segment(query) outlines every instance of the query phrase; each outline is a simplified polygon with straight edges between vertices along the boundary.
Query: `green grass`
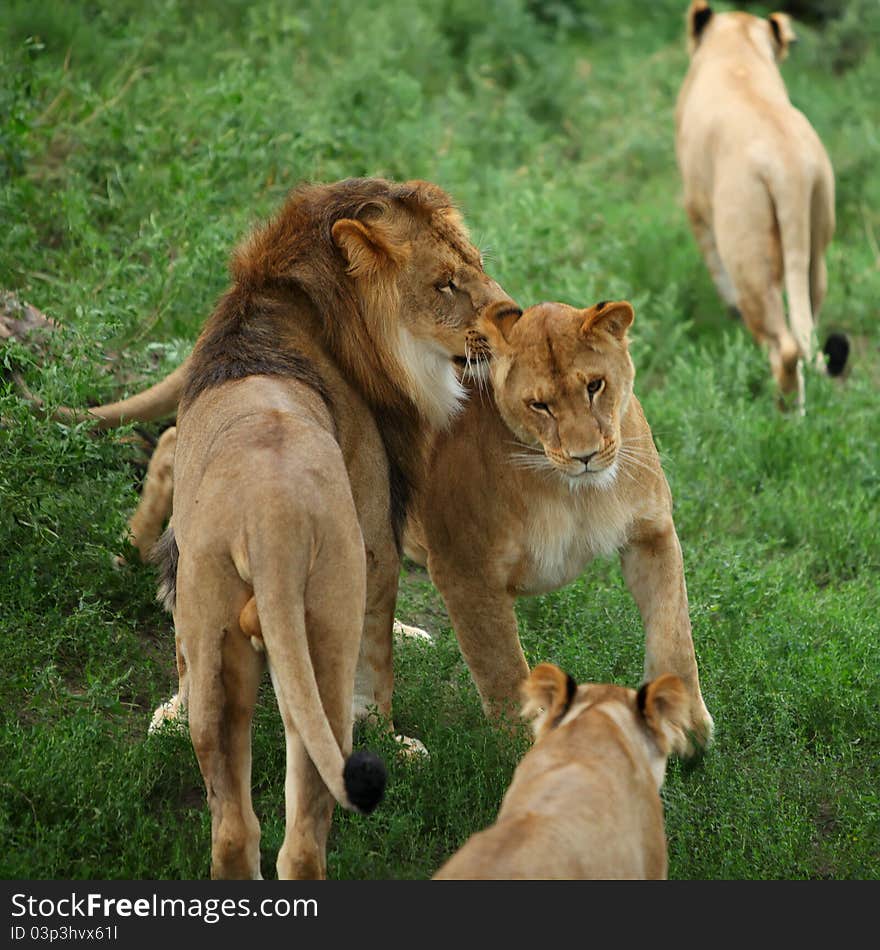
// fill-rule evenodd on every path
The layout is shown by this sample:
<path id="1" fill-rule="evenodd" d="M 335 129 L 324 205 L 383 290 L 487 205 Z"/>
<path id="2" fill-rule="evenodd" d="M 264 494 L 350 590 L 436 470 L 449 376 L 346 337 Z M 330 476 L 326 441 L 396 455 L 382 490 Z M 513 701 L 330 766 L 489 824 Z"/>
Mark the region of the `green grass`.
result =
<path id="1" fill-rule="evenodd" d="M 793 101 L 807 112 L 831 154 L 837 177 L 838 231 L 829 253 L 829 292 L 821 326 L 849 332 L 854 344 L 852 373 L 843 384 L 810 376 L 805 419 L 776 412 L 766 359 L 721 307 L 686 225 L 674 159 L 672 110 L 687 61 L 682 34 L 685 0 L 540 4 L 523 0 L 359 3 L 281 2 L 40 3 L 6 0 L 0 33 L 0 284 L 65 324 L 45 358 L 17 345 L 0 351 L 49 402 L 80 405 L 119 394 L 104 353 L 122 351 L 127 369 L 150 379 L 179 362 L 226 283 L 225 261 L 234 243 L 297 182 L 370 174 L 433 179 L 457 197 L 495 277 L 524 305 L 551 298 L 580 305 L 627 296 L 638 308 L 632 347 L 640 396 L 660 444 L 676 504 L 704 694 L 718 726 L 715 745 L 696 766 L 672 765 L 664 789 L 672 878 L 877 878 L 880 874 L 880 677 L 880 361 L 876 303 L 880 296 L 880 43 L 855 45 L 847 23 L 820 34 L 805 28 L 784 73 Z M 152 568 L 110 566 L 137 492 L 135 453 L 121 433 L 102 436 L 34 419 L 5 382 L 0 387 L 0 876 L 43 878 L 167 878 L 207 876 L 210 832 L 203 787 L 187 736 L 145 737 L 150 713 L 173 684 L 173 631 L 155 601 Z M 420 570 L 405 570 L 398 615 L 438 634 L 436 648 L 407 643 L 396 651 L 395 724 L 426 743 L 433 757 L 416 765 L 399 760 L 381 733 L 361 737 L 390 763 L 388 799 L 370 820 L 337 813 L 330 843 L 330 874 L 342 878 L 426 878 L 471 832 L 491 821 L 524 745 L 487 726 L 438 595 Z M 570 588 L 519 604 L 527 658 L 559 662 L 577 678 L 638 684 L 644 655 L 641 623 L 614 562 L 598 562 Z M 254 799 L 263 824 L 263 872 L 271 876 L 283 833 L 283 740 L 270 689 L 265 689 L 255 725 Z M 880 20 L 868 2 L 860 33 L 875 36 Z M 171 344 L 156 369 L 149 343 Z"/>

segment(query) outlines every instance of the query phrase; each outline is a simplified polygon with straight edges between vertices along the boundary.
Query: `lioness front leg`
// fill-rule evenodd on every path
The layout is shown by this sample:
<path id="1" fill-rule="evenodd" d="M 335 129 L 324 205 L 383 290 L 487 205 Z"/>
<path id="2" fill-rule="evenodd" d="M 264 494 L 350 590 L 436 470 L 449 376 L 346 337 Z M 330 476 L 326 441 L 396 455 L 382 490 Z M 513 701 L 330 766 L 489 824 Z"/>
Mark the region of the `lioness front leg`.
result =
<path id="1" fill-rule="evenodd" d="M 670 520 L 666 524 L 646 526 L 621 553 L 623 575 L 641 613 L 646 633 L 644 680 L 651 680 L 663 672 L 675 673 L 683 679 L 691 697 L 691 727 L 696 738 L 703 745 L 711 739 L 713 722 L 702 698 L 692 638 L 682 554 L 675 528 Z"/>
<path id="2" fill-rule="evenodd" d="M 439 582 L 432 571 L 432 577 L 442 594 L 463 656 L 477 687 L 486 715 L 492 718 L 514 715 L 520 703 L 519 689 L 530 673 L 520 642 L 515 611 L 515 597 L 506 591 L 492 591 L 477 583 L 442 577 Z"/>
<path id="3" fill-rule="evenodd" d="M 371 707 L 376 707 L 379 715 L 390 719 L 392 714 L 393 672 L 393 628 L 400 562 L 392 540 L 391 545 L 383 545 L 381 550 L 368 547 L 366 552 L 367 568 L 367 591 L 363 630 L 355 680 L 354 715 L 356 719 L 363 718 L 369 714 Z"/>
<path id="4" fill-rule="evenodd" d="M 400 567 L 400 558 L 390 530 L 385 543 L 380 546 L 367 547 L 367 591 L 365 615 L 355 680 L 353 707 L 354 719 L 366 718 L 374 707 L 380 716 L 387 719 L 392 730 L 392 698 L 394 682 L 393 663 L 393 644 L 394 614 L 397 596 Z M 402 735 L 394 735 L 405 754 L 427 754 L 426 748 L 420 740 Z"/>

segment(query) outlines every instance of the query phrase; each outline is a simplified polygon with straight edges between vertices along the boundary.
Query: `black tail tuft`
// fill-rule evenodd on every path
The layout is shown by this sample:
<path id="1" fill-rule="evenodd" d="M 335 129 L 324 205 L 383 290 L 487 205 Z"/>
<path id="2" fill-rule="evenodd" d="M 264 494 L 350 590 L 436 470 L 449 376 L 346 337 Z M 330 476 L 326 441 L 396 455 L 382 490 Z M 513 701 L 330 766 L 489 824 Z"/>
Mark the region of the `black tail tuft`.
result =
<path id="1" fill-rule="evenodd" d="M 846 366 L 850 350 L 849 339 L 842 333 L 832 333 L 827 338 L 823 348 L 829 375 L 834 376 L 841 375 Z"/>
<path id="2" fill-rule="evenodd" d="M 376 808 L 383 796 L 387 779 L 387 773 L 383 761 L 373 753 L 366 751 L 357 751 L 352 754 L 345 763 L 343 778 L 346 792 L 351 803 L 363 814 L 369 814 Z"/>

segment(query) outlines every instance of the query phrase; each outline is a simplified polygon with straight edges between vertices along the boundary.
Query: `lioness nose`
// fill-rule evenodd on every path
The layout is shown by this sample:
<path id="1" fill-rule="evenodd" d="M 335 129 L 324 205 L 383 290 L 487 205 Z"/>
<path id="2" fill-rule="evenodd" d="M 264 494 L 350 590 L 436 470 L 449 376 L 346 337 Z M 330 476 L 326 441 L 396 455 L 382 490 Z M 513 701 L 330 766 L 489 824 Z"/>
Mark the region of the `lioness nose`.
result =
<path id="1" fill-rule="evenodd" d="M 588 454 L 580 456 L 573 456 L 573 459 L 582 463 L 588 467 L 589 461 L 598 453 L 595 451 Z"/>

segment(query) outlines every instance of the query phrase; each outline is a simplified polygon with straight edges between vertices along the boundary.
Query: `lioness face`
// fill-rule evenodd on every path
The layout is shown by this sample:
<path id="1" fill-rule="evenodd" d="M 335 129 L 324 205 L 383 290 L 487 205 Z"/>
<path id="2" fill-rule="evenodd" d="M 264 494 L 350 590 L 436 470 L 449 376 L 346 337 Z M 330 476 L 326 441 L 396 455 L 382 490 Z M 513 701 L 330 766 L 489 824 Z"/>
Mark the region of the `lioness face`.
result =
<path id="1" fill-rule="evenodd" d="M 601 303 L 584 311 L 560 303 L 546 303 L 529 308 L 519 320 L 497 320 L 485 330 L 493 349 L 491 376 L 496 403 L 504 421 L 531 455 L 514 454 L 514 459 L 528 467 L 549 469 L 566 478 L 572 487 L 608 487 L 616 477 L 620 444 L 620 421 L 632 393 L 634 370 L 627 350 L 626 331 L 633 318 L 632 307 L 627 303 Z"/>

